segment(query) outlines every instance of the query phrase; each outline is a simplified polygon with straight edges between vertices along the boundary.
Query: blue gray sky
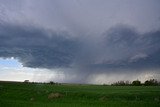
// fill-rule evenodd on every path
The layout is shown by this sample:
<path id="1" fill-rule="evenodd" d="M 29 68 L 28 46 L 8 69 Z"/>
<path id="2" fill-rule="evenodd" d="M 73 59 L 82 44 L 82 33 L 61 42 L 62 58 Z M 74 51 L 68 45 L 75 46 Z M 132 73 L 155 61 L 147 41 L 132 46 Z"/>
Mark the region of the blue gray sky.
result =
<path id="1" fill-rule="evenodd" d="M 0 75 L 0 80 L 14 80 L 21 81 L 28 79 L 31 81 L 48 81 L 65 82 L 88 83 L 111 83 L 120 80 L 133 80 L 138 79 L 143 81 L 154 78 L 160 80 L 160 13 L 159 15 L 160 7 L 160 0 L 83 0 L 13 0 L 0 0 Z"/>

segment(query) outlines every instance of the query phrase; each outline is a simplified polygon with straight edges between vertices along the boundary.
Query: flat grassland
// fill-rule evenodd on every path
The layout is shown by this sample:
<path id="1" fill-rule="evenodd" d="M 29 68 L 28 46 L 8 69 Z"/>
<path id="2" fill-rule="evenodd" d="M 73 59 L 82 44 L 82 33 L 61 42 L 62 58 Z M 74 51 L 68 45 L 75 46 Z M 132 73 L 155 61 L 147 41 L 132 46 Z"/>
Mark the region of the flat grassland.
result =
<path id="1" fill-rule="evenodd" d="M 0 82 L 0 107 L 160 107 L 160 86 L 110 86 L 94 85 L 62 84 L 60 85 L 42 84 L 24 83 L 8 82 Z"/>

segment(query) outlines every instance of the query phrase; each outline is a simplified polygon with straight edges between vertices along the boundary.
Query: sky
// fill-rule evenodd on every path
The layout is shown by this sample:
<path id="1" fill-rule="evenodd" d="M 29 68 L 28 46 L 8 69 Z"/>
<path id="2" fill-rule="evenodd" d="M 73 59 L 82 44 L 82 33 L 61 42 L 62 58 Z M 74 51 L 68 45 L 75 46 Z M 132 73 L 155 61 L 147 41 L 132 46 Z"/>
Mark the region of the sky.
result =
<path id="1" fill-rule="evenodd" d="M 69 83 L 82 83 L 101 84 L 105 83 L 109 84 L 121 80 L 127 80 L 132 81 L 138 79 L 143 82 L 148 79 L 155 79 L 160 80 L 160 13 L 159 15 L 160 7 L 160 0 L 44 0 L 0 0 L 0 80 L 17 81 L 22 81 L 26 80 L 42 82 L 46 82 L 51 81 Z"/>

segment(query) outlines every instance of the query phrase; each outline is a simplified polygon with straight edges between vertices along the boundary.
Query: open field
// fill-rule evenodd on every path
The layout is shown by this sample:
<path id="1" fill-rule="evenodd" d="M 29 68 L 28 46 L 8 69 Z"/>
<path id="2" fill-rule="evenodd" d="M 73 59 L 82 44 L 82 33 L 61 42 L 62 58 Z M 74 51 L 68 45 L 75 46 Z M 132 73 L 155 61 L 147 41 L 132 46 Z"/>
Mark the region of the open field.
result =
<path id="1" fill-rule="evenodd" d="M 82 85 L 64 84 L 60 85 L 42 84 L 23 83 L 9 82 L 0 82 L 0 107 L 160 107 L 160 87 L 158 86 L 111 86 L 91 85 Z"/>

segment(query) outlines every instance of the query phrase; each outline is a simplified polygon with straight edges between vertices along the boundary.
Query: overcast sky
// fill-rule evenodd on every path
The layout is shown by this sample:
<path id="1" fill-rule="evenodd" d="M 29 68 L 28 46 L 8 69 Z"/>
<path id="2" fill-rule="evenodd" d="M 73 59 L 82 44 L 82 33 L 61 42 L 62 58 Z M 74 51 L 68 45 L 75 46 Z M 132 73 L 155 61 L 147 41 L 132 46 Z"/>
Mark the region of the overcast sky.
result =
<path id="1" fill-rule="evenodd" d="M 138 79 L 143 81 L 154 78 L 160 80 L 160 13 L 159 15 L 160 7 L 160 0 L 44 0 L 0 0 L 0 75 L 0 80 L 14 80 L 21 81 L 28 79 L 31 81 L 48 81 L 65 82 L 88 83 L 111 83 L 120 80 L 133 80 Z"/>

